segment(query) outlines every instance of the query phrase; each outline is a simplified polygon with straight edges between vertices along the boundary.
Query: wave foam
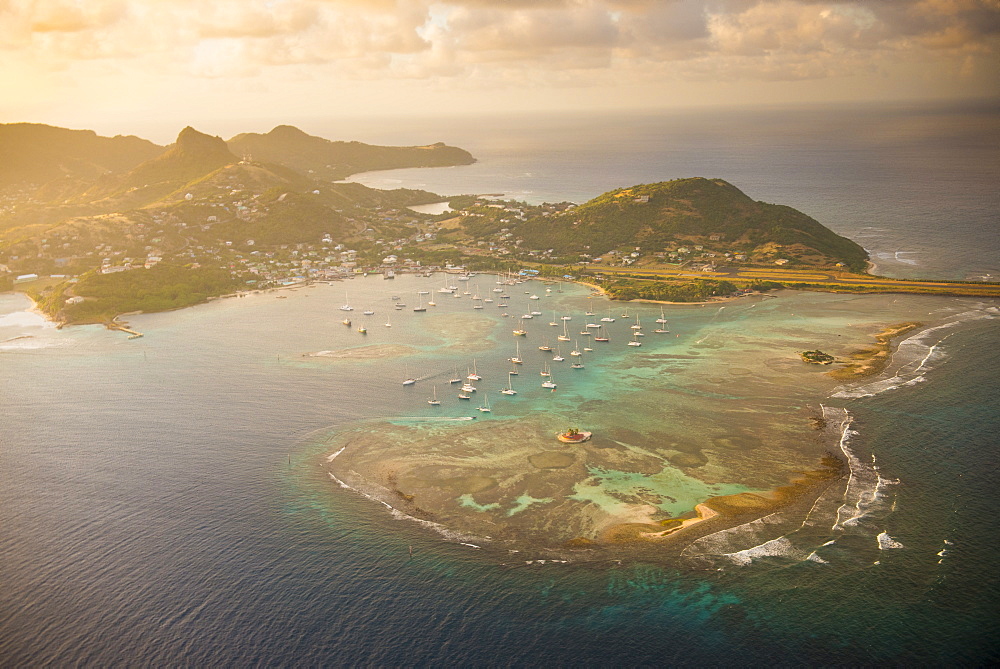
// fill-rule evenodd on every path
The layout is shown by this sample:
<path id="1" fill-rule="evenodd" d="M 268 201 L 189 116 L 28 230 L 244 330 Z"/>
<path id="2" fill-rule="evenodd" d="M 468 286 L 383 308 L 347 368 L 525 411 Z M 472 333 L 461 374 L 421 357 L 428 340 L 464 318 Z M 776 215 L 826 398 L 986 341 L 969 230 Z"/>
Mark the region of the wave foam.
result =
<path id="1" fill-rule="evenodd" d="M 879 530 L 872 527 L 872 521 L 882 520 L 894 510 L 895 498 L 889 487 L 900 482 L 881 476 L 873 455 L 871 463 L 863 462 L 850 448 L 852 418 L 846 410 L 822 407 L 823 415 L 833 427 L 839 427 L 840 440 L 839 445 L 849 466 L 846 481 L 840 478 L 840 483 L 833 483 L 820 493 L 800 522 L 790 511 L 780 510 L 761 518 L 700 537 L 682 550 L 682 556 L 697 561 L 718 562 L 747 566 L 762 558 L 780 558 L 800 562 L 807 561 L 827 565 L 831 556 L 820 557 L 821 549 L 835 544 L 839 536 L 850 534 L 874 537 Z M 839 426 L 834 425 L 836 412 L 841 413 Z M 884 547 L 896 547 L 886 543 Z"/>
<path id="2" fill-rule="evenodd" d="M 967 311 L 956 315 L 947 322 L 922 330 L 900 342 L 892 355 L 893 361 L 900 363 L 891 377 L 857 385 L 846 385 L 837 388 L 831 398 L 852 399 L 872 396 L 895 389 L 912 386 L 927 380 L 924 374 L 946 359 L 947 355 L 940 346 L 955 333 L 951 331 L 938 339 L 938 333 L 972 321 L 996 318 L 1000 310 L 993 306 L 986 308 Z"/>
<path id="3" fill-rule="evenodd" d="M 877 535 L 877 541 L 880 550 L 895 549 L 901 549 L 905 546 L 900 542 L 892 538 L 887 532 L 883 531 Z"/>

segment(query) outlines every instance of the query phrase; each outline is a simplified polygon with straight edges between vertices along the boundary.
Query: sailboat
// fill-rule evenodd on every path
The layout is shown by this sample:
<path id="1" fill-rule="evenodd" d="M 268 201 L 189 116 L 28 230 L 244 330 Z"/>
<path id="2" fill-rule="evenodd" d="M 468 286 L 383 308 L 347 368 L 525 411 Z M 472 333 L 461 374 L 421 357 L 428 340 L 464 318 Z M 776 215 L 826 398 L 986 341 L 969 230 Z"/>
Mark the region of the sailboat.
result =
<path id="1" fill-rule="evenodd" d="M 561 357 L 561 352 L 559 346 L 557 346 L 556 353 L 556 355 L 551 359 L 554 361 L 564 361 L 565 359 L 562 355 Z"/>
<path id="2" fill-rule="evenodd" d="M 576 369 L 583 369 L 584 365 L 582 361 L 582 357 L 581 357 L 576 360 L 575 360 L 571 366 L 571 368 Z"/>
<path id="3" fill-rule="evenodd" d="M 345 291 L 345 304 L 339 308 L 341 309 L 339 310 L 346 311 L 352 311 L 353 309 L 354 308 L 349 305 L 349 301 L 347 298 L 347 294 Z"/>
<path id="4" fill-rule="evenodd" d="M 637 332 L 633 332 L 633 339 L 627 343 L 629 346 L 633 346 L 637 347 L 642 345 L 640 341 L 636 338 Z"/>
<path id="5" fill-rule="evenodd" d="M 516 336 L 524 336 L 528 333 L 524 329 L 523 320 L 523 316 L 517 329 L 513 330 L 513 334 Z"/>
<path id="6" fill-rule="evenodd" d="M 554 389 L 558 386 L 552 379 L 551 373 L 546 380 L 542 382 L 541 386 L 545 388 Z"/>
<path id="7" fill-rule="evenodd" d="M 473 380 L 477 381 L 483 379 L 478 373 L 476 365 L 476 359 L 474 359 L 473 364 L 472 371 L 468 373 L 466 379 Z"/>
<path id="8" fill-rule="evenodd" d="M 422 302 L 422 298 L 420 292 L 418 292 L 418 307 L 414 307 L 413 310 L 415 312 L 426 312 L 426 307 L 423 306 Z"/>
<path id="9" fill-rule="evenodd" d="M 508 374 L 508 386 L 500 391 L 502 394 L 509 395 L 515 395 L 516 391 L 512 387 L 512 375 Z"/>
<path id="10" fill-rule="evenodd" d="M 551 326 L 557 326 L 558 324 L 556 321 L 556 313 L 557 312 L 553 311 L 553 320 L 548 324 Z"/>
<path id="11" fill-rule="evenodd" d="M 406 369 L 406 376 L 407 378 L 403 381 L 402 385 L 406 386 L 413 385 L 416 383 L 416 379 L 409 376 L 408 370 L 408 366 Z"/>
<path id="12" fill-rule="evenodd" d="M 593 341 L 598 342 L 606 342 L 610 341 L 606 329 L 606 327 L 602 325 L 599 330 L 597 334 L 593 339 Z"/>
<path id="13" fill-rule="evenodd" d="M 480 412 L 487 413 L 491 412 L 491 410 L 487 394 L 484 391 L 483 403 L 478 409 Z"/>
<path id="14" fill-rule="evenodd" d="M 625 307 L 622 314 L 621 315 L 622 318 L 628 318 L 628 309 L 629 308 Z"/>
<path id="15" fill-rule="evenodd" d="M 636 319 L 635 323 L 630 326 L 631 329 L 636 330 L 640 330 L 641 326 L 639 316 L 640 315 L 636 314 Z"/>
<path id="16" fill-rule="evenodd" d="M 462 380 L 459 376 L 458 370 L 456 366 L 455 371 L 455 376 L 449 380 L 450 385 L 451 384 L 460 383 L 463 381 Z"/>
<path id="17" fill-rule="evenodd" d="M 571 341 L 570 337 L 568 336 L 567 325 L 567 321 L 563 320 L 563 334 L 557 336 L 557 340 L 562 341 Z"/>
<path id="18" fill-rule="evenodd" d="M 428 399 L 428 404 L 436 406 L 441 404 L 441 402 L 437 399 L 436 394 L 436 386 L 434 386 L 433 389 L 433 397 L 430 399 Z"/>
<path id="19" fill-rule="evenodd" d="M 385 327 L 391 327 L 391 319 L 389 315 L 387 313 L 387 320 L 385 324 L 384 323 Z"/>
<path id="20" fill-rule="evenodd" d="M 516 351 L 515 356 L 511 358 L 511 362 L 516 365 L 524 363 L 522 359 L 519 352 L 519 341 L 516 341 Z"/>
<path id="21" fill-rule="evenodd" d="M 512 362 L 512 368 L 510 372 L 509 373 L 514 375 L 518 375 L 519 373 L 516 364 Z"/>
<path id="22" fill-rule="evenodd" d="M 551 374 L 549 365 L 548 361 L 543 364 L 542 370 L 540 371 L 540 375 L 544 377 L 548 377 Z"/>
<path id="23" fill-rule="evenodd" d="M 602 322 L 615 322 L 615 320 L 611 315 L 611 308 L 609 305 L 608 312 L 608 316 L 600 318 Z"/>
<path id="24" fill-rule="evenodd" d="M 594 316 L 595 314 L 592 310 L 589 300 L 592 300 L 592 297 L 588 297 L 588 308 L 586 312 L 585 313 L 586 316 Z"/>
<path id="25" fill-rule="evenodd" d="M 661 307 L 661 315 L 655 322 L 659 324 L 663 324 L 667 323 L 667 320 L 665 319 L 664 310 L 662 306 Z"/>
<path id="26" fill-rule="evenodd" d="M 543 344 L 538 347 L 539 350 L 544 351 L 551 351 L 551 347 L 547 344 L 548 340 L 546 339 L 543 343 Z"/>
<path id="27" fill-rule="evenodd" d="M 570 353 L 571 356 L 580 356 L 582 355 L 580 350 L 579 349 L 578 341 L 574 341 L 574 348 Z"/>

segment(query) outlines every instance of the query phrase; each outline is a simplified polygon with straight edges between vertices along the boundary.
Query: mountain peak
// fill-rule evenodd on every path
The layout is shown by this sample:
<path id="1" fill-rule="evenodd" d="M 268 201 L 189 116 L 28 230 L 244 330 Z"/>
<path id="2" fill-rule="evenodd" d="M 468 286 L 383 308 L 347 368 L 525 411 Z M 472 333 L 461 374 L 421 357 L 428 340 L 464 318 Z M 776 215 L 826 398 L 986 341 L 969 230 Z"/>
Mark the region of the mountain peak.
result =
<path id="1" fill-rule="evenodd" d="M 175 144 L 175 148 L 184 153 L 207 153 L 222 156 L 232 157 L 225 142 L 220 137 L 208 135 L 200 132 L 187 125 L 179 134 Z"/>
<path id="2" fill-rule="evenodd" d="M 267 134 L 272 137 L 278 139 L 294 139 L 309 138 L 309 135 L 297 127 L 289 125 L 277 125 Z"/>

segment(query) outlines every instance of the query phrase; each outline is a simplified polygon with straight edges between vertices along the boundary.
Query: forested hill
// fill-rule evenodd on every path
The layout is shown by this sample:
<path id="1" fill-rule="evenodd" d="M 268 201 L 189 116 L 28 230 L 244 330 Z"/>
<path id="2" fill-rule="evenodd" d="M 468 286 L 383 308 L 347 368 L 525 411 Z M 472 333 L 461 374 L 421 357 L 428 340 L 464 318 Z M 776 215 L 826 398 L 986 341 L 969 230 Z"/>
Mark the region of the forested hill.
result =
<path id="1" fill-rule="evenodd" d="M 552 249 L 558 254 L 585 253 L 596 256 L 612 250 L 635 246 L 647 251 L 660 251 L 686 244 L 709 244 L 718 249 L 746 255 L 748 261 L 773 262 L 774 258 L 789 257 L 810 265 L 832 267 L 839 262 L 856 271 L 865 271 L 867 252 L 855 242 L 835 233 L 807 215 L 790 207 L 755 201 L 731 184 L 721 179 L 687 178 L 612 190 L 584 204 L 553 215 L 530 218 L 516 227 L 516 234 L 527 248 Z"/>
<path id="2" fill-rule="evenodd" d="M 91 130 L 75 130 L 34 123 L 0 124 L 0 187 L 23 182 L 42 184 L 58 179 L 94 179 L 104 174 L 125 172 L 164 152 L 166 148 L 133 136 L 101 137 Z"/>
<path id="3" fill-rule="evenodd" d="M 236 136 L 226 142 L 231 151 L 241 156 L 252 156 L 253 160 L 278 163 L 318 178 L 339 179 L 352 174 L 366 171 L 418 167 L 436 167 L 471 164 L 476 159 L 465 150 L 440 143 L 422 146 L 377 146 L 354 141 L 332 141 L 308 134 L 293 126 L 281 125 L 265 134 L 245 133 Z"/>

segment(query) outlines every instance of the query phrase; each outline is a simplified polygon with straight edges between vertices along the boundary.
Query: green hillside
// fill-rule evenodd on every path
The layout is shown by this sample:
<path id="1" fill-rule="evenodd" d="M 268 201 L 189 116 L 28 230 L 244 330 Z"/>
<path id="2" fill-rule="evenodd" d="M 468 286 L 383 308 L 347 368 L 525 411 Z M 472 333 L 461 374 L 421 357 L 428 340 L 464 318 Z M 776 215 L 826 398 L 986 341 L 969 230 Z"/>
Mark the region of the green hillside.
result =
<path id="1" fill-rule="evenodd" d="M 32 123 L 0 124 L 0 187 L 18 184 L 44 184 L 58 179 L 79 180 L 92 180 L 103 174 L 125 172 L 164 152 L 164 148 L 146 140 L 131 136 L 102 137 L 90 130 L 75 130 Z"/>
<path id="2" fill-rule="evenodd" d="M 352 174 L 366 171 L 418 167 L 436 167 L 471 164 L 476 160 L 465 150 L 440 143 L 423 146 L 396 147 L 371 145 L 359 142 L 332 141 L 308 134 L 292 126 L 280 125 L 266 134 L 244 133 L 231 138 L 227 143 L 232 152 L 241 156 L 251 156 L 252 160 L 279 163 L 318 178 L 339 179 Z"/>
<path id="3" fill-rule="evenodd" d="M 95 184 L 80 194 L 76 199 L 83 202 L 92 202 L 104 199 L 124 198 L 128 202 L 121 206 L 132 207 L 140 206 L 154 201 L 226 165 L 238 162 L 237 158 L 230 152 L 222 139 L 201 133 L 187 126 L 180 133 L 175 143 L 161 154 L 137 166 L 126 174 L 109 176 L 98 180 Z"/>
<path id="4" fill-rule="evenodd" d="M 689 178 L 613 190 L 579 206 L 551 216 L 532 218 L 516 227 L 515 232 L 527 248 L 554 249 L 556 254 L 585 253 L 596 256 L 615 249 L 640 247 L 645 251 L 661 251 L 682 244 L 713 244 L 718 250 L 745 253 L 750 261 L 773 262 L 774 258 L 788 257 L 810 266 L 830 266 L 841 263 L 857 271 L 865 270 L 867 254 L 860 245 L 835 233 L 807 215 L 790 207 L 755 201 L 731 184 L 720 179 Z"/>

